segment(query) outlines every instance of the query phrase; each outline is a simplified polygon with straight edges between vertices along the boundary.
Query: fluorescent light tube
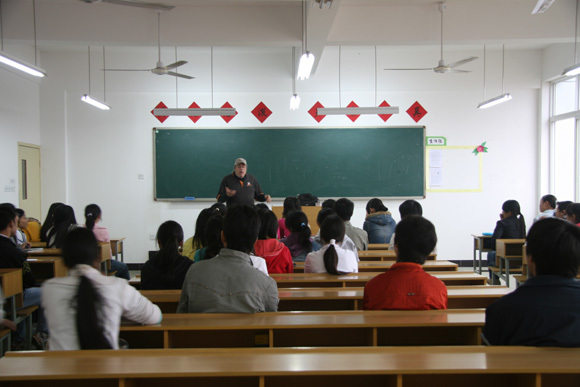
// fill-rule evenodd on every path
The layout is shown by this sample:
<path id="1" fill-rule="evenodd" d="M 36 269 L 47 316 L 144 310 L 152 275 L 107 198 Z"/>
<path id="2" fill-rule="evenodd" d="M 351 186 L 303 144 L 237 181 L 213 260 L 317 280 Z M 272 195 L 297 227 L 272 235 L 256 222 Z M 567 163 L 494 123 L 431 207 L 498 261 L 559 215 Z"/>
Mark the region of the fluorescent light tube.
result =
<path id="1" fill-rule="evenodd" d="M 104 110 L 108 110 L 112 109 L 108 105 L 93 98 L 87 94 L 85 94 L 81 99 L 82 101 L 94 106 L 100 109 Z"/>
<path id="2" fill-rule="evenodd" d="M 538 1 L 531 13 L 534 14 L 543 13 L 552 5 L 555 0 L 538 0 Z"/>
<path id="3" fill-rule="evenodd" d="M 483 102 L 478 105 L 478 108 L 482 109 L 491 107 L 510 100 L 512 99 L 512 97 L 508 92 L 497 97 L 488 100 Z"/>
<path id="4" fill-rule="evenodd" d="M 352 115 L 375 114 L 399 114 L 399 107 L 369 107 L 335 108 L 317 108 L 317 115 Z"/>
<path id="5" fill-rule="evenodd" d="M 564 76 L 574 76 L 580 74 L 580 64 L 576 64 L 573 66 L 569 67 L 565 69 L 564 70 L 562 74 Z"/>
<path id="6" fill-rule="evenodd" d="M 315 58 L 313 54 L 307 51 L 300 58 L 299 66 L 297 74 L 297 78 L 301 80 L 308 79 L 310 75 L 314 62 Z"/>
<path id="7" fill-rule="evenodd" d="M 38 77 L 43 77 L 47 74 L 43 69 L 27 63 L 9 55 L 2 51 L 0 51 L 0 62 L 12 67 L 29 74 Z"/>
<path id="8" fill-rule="evenodd" d="M 154 115 L 157 116 L 236 116 L 236 109 L 234 108 L 171 108 L 159 108 L 154 110 Z"/>
<path id="9" fill-rule="evenodd" d="M 290 110 L 296 110 L 299 108 L 300 102 L 300 97 L 296 94 L 295 94 L 291 97 L 290 102 Z"/>

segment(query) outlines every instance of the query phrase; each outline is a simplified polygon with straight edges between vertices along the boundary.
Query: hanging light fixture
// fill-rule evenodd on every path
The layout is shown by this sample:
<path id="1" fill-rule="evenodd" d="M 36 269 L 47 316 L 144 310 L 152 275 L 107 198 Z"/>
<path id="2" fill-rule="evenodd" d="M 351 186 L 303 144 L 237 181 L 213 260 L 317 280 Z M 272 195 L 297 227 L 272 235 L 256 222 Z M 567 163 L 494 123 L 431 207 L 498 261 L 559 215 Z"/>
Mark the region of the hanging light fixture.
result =
<path id="1" fill-rule="evenodd" d="M 504 72 L 505 64 L 505 45 L 502 45 L 502 93 L 501 95 L 485 101 L 480 103 L 477 108 L 483 109 L 491 107 L 502 103 L 511 100 L 512 98 L 511 94 L 507 93 L 504 93 L 504 78 L 505 70 Z M 483 86 L 484 92 L 484 100 L 485 98 L 485 45 L 484 48 L 484 88 Z"/>
<path id="2" fill-rule="evenodd" d="M 0 62 L 24 72 L 37 77 L 42 77 L 46 76 L 46 71 L 37 66 L 37 50 L 35 6 L 35 0 L 33 0 L 34 38 L 35 64 L 33 65 L 23 61 L 4 52 L 3 36 L 2 25 L 2 6 L 1 8 L 2 1 L 0 0 Z"/>
<path id="3" fill-rule="evenodd" d="M 88 75 L 89 83 L 88 94 L 84 94 L 81 98 L 82 101 L 100 109 L 105 110 L 110 110 L 111 108 L 107 104 L 96 99 L 90 96 L 91 92 L 91 81 L 90 62 L 91 64 L 90 45 L 88 48 Z M 103 72 L 103 81 L 104 83 L 103 94 L 105 100 L 105 76 L 106 72 Z M 103 68 L 106 68 L 105 63 L 105 49 L 103 45 Z"/>
<path id="4" fill-rule="evenodd" d="M 295 56 L 295 47 L 293 47 L 292 50 L 292 82 L 293 94 L 290 100 L 290 110 L 296 110 L 299 108 L 300 102 L 300 97 L 297 95 L 296 90 L 296 82 L 295 65 L 296 61 Z"/>
<path id="5" fill-rule="evenodd" d="M 573 61 L 574 65 L 563 70 L 562 76 L 574 76 L 580 74 L 580 63 L 577 63 L 577 57 L 576 53 L 577 49 L 577 39 L 578 17 L 578 4 L 580 0 L 577 0 L 576 7 L 575 23 L 574 44 L 574 56 Z"/>
<path id="6" fill-rule="evenodd" d="M 314 55 L 308 51 L 307 46 L 307 34 L 306 1 L 302 1 L 302 51 L 303 53 L 300 59 L 298 71 L 297 76 L 300 80 L 308 79 L 312 70 L 315 59 Z"/>

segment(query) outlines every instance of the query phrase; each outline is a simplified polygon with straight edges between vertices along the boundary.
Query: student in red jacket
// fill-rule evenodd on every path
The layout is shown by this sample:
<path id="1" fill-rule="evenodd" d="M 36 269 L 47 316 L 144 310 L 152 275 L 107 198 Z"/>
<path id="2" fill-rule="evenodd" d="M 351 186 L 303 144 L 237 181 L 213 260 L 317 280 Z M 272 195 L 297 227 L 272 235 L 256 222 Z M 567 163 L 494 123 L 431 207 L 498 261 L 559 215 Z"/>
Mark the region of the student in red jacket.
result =
<path id="1" fill-rule="evenodd" d="M 266 262 L 268 273 L 293 273 L 293 262 L 291 254 L 287 246 L 277 240 L 276 236 L 278 229 L 278 223 L 276 215 L 268 209 L 262 209 L 258 211 L 261 223 L 258 239 L 255 244 L 254 249 L 255 255 L 264 258 Z"/>
<path id="2" fill-rule="evenodd" d="M 397 224 L 395 232 L 395 249 L 397 257 L 396 263 L 386 272 L 373 278 L 365 285 L 364 294 L 363 309 L 370 310 L 412 310 L 447 309 L 447 289 L 442 281 L 425 272 L 421 266 L 436 245 L 437 238 L 434 226 L 430 221 L 418 215 L 412 215 L 406 217 Z"/>

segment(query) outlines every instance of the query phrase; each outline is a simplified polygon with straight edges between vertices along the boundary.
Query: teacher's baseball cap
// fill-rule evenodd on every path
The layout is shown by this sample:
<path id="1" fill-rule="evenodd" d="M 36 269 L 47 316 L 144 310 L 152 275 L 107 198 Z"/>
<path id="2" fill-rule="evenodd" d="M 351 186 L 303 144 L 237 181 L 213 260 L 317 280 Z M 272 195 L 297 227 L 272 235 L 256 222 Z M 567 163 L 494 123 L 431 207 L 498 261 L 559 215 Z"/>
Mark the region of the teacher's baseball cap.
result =
<path id="1" fill-rule="evenodd" d="M 235 161 L 234 166 L 236 166 L 240 164 L 243 164 L 247 166 L 247 163 L 245 159 L 243 158 L 237 158 Z"/>

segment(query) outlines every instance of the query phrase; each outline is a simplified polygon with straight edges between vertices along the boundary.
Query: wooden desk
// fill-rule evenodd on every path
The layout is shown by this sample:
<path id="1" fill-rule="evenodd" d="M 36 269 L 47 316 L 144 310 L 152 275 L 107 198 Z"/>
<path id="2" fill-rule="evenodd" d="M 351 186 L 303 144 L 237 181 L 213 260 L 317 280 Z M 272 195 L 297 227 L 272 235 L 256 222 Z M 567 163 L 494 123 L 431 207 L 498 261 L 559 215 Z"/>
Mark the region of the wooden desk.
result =
<path id="1" fill-rule="evenodd" d="M 124 262 L 124 246 L 123 244 L 125 239 L 126 238 L 123 237 L 119 238 L 114 238 L 110 240 L 111 250 L 112 256 L 117 260 L 121 260 L 119 261 Z"/>
<path id="2" fill-rule="evenodd" d="M 476 269 L 479 274 L 482 274 L 482 253 L 485 252 L 491 251 L 492 249 L 484 247 L 484 241 L 487 239 L 491 239 L 491 236 L 485 235 L 480 235 L 472 234 L 474 244 L 473 251 L 473 269 L 475 273 Z M 479 251 L 479 265 L 477 265 L 477 254 Z"/>
<path id="3" fill-rule="evenodd" d="M 316 235 L 318 233 L 319 229 L 317 222 L 317 218 L 319 211 L 320 213 L 321 207 L 319 206 L 302 206 L 302 210 L 305 214 L 307 216 L 312 236 Z M 272 211 L 274 212 L 278 219 L 282 219 L 283 206 L 272 206 Z"/>
<path id="4" fill-rule="evenodd" d="M 325 273 L 321 274 L 315 273 L 300 273 L 278 274 L 269 275 L 277 282 L 278 288 L 330 287 L 364 287 L 369 280 L 382 273 L 376 272 L 366 272 L 364 273 L 354 273 L 337 276 Z M 464 285 L 485 285 L 487 282 L 487 278 L 479 274 L 455 271 L 430 272 L 430 274 L 440 279 L 448 286 L 453 285 L 457 286 Z"/>
<path id="5" fill-rule="evenodd" d="M 46 242 L 42 242 L 38 241 L 36 242 L 30 242 L 32 248 L 45 248 L 46 246 Z"/>
<path id="6" fill-rule="evenodd" d="M 510 277 L 510 266 L 512 262 L 517 262 L 522 263 L 523 253 L 523 247 L 526 241 L 525 239 L 498 239 L 496 242 L 496 256 L 499 263 L 499 270 L 497 274 L 498 278 L 506 280 L 506 286 L 509 287 Z M 505 262 L 505 275 L 501 273 Z"/>
<path id="7" fill-rule="evenodd" d="M 163 385 L 182 387 L 187 386 L 300 387 L 328 386 L 339 387 L 365 386 L 372 387 L 466 386 L 475 387 L 525 387 L 578 386 L 580 382 L 580 348 L 563 348 L 446 346 L 442 347 L 377 347 L 355 348 L 280 348 L 173 349 L 30 352 L 10 353 L 0 361 L 0 382 L 12 386 L 86 386 L 90 387 L 117 386 L 145 387 Z"/>
<path id="8" fill-rule="evenodd" d="M 64 277 L 68 275 L 68 269 L 65 265 L 62 256 L 38 256 L 34 257 L 29 257 L 27 261 L 28 261 L 32 271 L 38 283 L 43 282 L 51 278 L 58 277 Z"/>
<path id="9" fill-rule="evenodd" d="M 279 289 L 279 303 L 278 308 L 279 312 L 288 311 L 362 310 L 364 287 L 354 288 L 289 288 Z M 476 308 L 485 308 L 499 298 L 511 292 L 509 288 L 502 286 L 471 285 L 473 286 L 448 286 L 448 309 Z M 162 309 L 163 313 L 175 313 L 181 296 L 181 290 L 141 290 L 142 294 Z"/>
<path id="10" fill-rule="evenodd" d="M 394 250 L 359 250 L 358 253 L 360 261 L 396 261 L 396 254 Z M 427 258 L 427 260 L 435 260 L 438 254 L 432 253 Z"/>
<path id="11" fill-rule="evenodd" d="M 358 268 L 359 272 L 384 272 L 390 269 L 390 268 L 396 261 L 362 261 L 358 263 Z M 424 270 L 429 272 L 436 271 L 458 271 L 458 265 L 454 263 L 447 261 L 434 261 L 427 261 L 422 266 Z M 304 273 L 304 262 L 297 262 L 294 268 L 294 273 Z"/>
<path id="12" fill-rule="evenodd" d="M 256 347 L 368 346 L 433 345 L 479 345 L 481 333 L 485 320 L 485 311 L 480 309 L 418 311 L 345 311 L 335 312 L 275 312 L 251 314 L 166 314 L 161 324 L 145 326 L 132 323 L 124 323 L 121 327 L 121 337 L 128 341 L 131 348 L 201 348 Z"/>
<path id="13" fill-rule="evenodd" d="M 389 244 L 387 243 L 379 243 L 375 244 L 369 244 L 368 246 L 368 250 L 388 250 L 389 248 Z"/>

